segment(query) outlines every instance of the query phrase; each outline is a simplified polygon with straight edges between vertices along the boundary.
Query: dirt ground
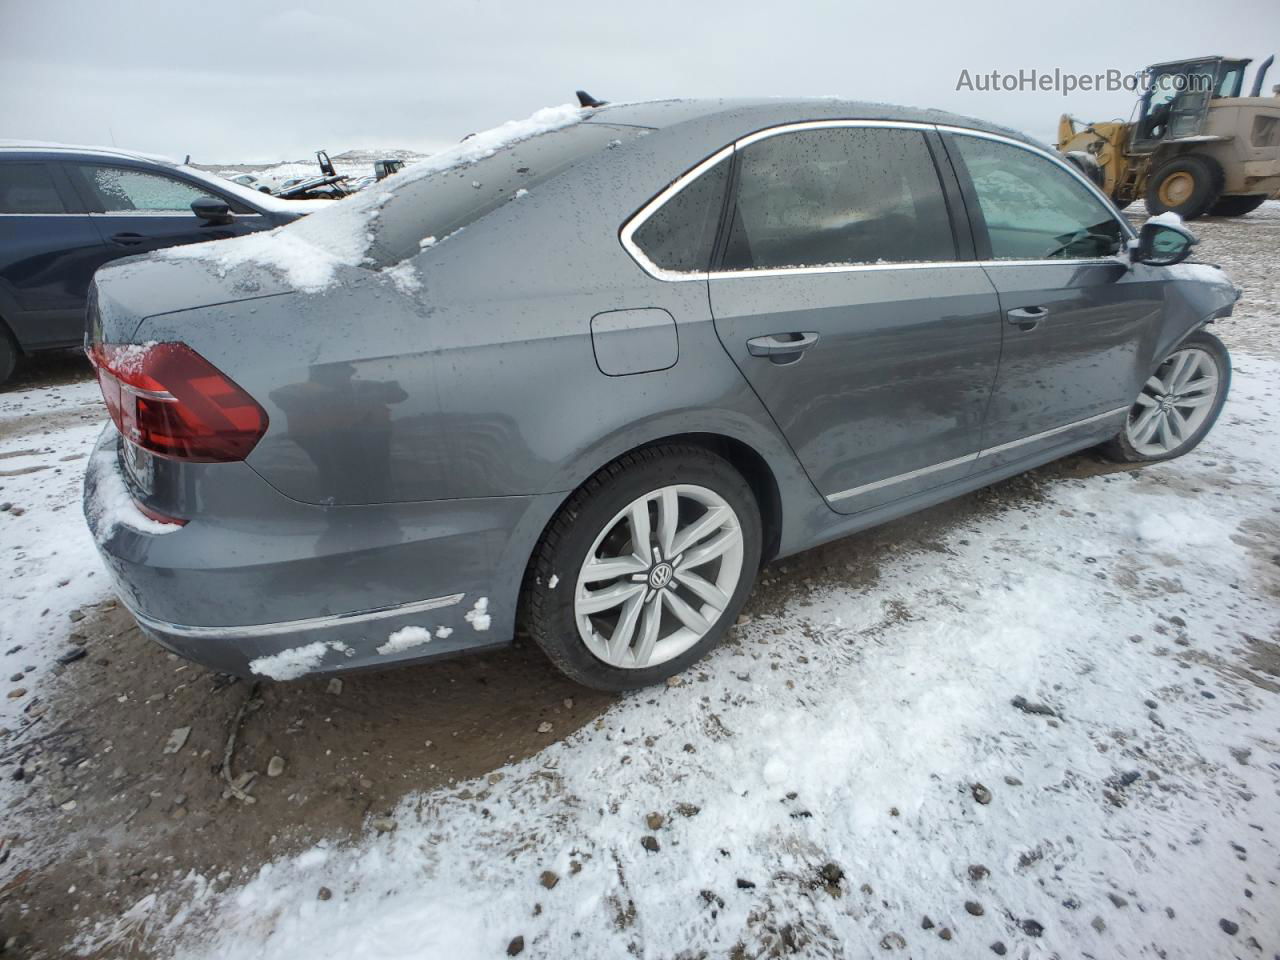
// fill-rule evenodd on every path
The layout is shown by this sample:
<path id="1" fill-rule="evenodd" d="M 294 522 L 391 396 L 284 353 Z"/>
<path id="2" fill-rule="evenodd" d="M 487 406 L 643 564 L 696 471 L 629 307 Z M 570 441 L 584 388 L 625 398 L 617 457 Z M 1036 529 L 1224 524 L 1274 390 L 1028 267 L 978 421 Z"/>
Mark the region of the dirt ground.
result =
<path id="1" fill-rule="evenodd" d="M 580 688 L 558 675 L 534 646 L 520 640 L 510 649 L 399 670 L 283 684 L 238 680 L 180 660 L 146 640 L 124 610 L 109 600 L 67 623 L 68 643 L 86 652 L 43 688 L 26 713 L 38 721 L 0 738 L 0 775 L 27 785 L 0 836 L 0 955 L 37 958 L 63 955 L 86 920 L 116 917 L 142 896 L 193 870 L 230 885 L 272 858 L 326 839 L 338 842 L 358 834 L 367 816 L 387 814 L 406 793 L 488 774 L 596 720 L 614 698 Z M 766 613 L 825 584 L 874 584 L 882 561 L 903 551 L 942 550 L 941 535 L 959 522 L 1025 504 L 1047 483 L 1120 469 L 1088 452 L 860 535 L 775 563 L 764 571 L 745 614 Z M 1265 240 L 1280 250 L 1279 220 L 1247 232 L 1225 222 L 1203 222 L 1205 259 L 1233 260 L 1233 246 Z M 89 377 L 81 356 L 70 352 L 44 357 L 21 374 L 21 387 Z M 1261 641 L 1249 663 L 1221 665 L 1272 690 L 1280 680 L 1280 650 Z M 1234 276 L 1242 285 L 1275 283 L 1269 277 Z M 1241 309 L 1275 310 L 1266 296 Z M 125 957 L 118 946 L 96 956 Z M 1241 349 L 1255 348 L 1242 328 Z"/>

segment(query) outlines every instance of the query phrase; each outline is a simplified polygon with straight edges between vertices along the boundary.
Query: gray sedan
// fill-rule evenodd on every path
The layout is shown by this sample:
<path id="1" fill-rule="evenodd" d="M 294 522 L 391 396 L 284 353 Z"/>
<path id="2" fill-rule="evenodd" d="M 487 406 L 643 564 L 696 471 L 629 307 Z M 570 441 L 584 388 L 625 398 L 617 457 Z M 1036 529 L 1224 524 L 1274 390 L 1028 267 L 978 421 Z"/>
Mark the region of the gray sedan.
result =
<path id="1" fill-rule="evenodd" d="M 507 643 L 522 626 L 561 669 L 585 685 L 616 690 L 663 681 L 706 654 L 736 619 L 761 564 L 897 517 L 1096 444 L 1125 462 L 1173 459 L 1197 445 L 1214 423 L 1229 389 L 1230 357 L 1205 324 L 1231 313 L 1237 290 L 1217 268 L 1183 262 L 1195 239 L 1167 217 L 1134 231 L 1096 187 L 1052 151 L 1014 132 L 948 114 L 847 101 L 680 101 L 548 110 L 469 140 L 300 222 L 269 233 L 124 262 L 98 272 L 87 341 L 112 417 L 88 469 L 85 512 L 122 598 L 144 629 L 167 648 L 220 669 L 275 678 L 401 663 Z"/>

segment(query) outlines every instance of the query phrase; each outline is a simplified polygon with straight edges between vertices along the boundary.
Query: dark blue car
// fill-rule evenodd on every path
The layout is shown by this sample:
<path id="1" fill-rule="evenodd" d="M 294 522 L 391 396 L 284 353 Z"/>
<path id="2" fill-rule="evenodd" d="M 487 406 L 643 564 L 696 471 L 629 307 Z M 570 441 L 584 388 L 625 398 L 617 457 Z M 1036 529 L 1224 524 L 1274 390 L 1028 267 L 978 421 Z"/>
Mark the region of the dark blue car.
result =
<path id="1" fill-rule="evenodd" d="M 21 356 L 35 351 L 76 345 L 83 340 L 86 294 L 95 269 L 111 260 L 170 246 L 224 238 L 282 225 L 329 201 L 284 201 L 166 159 L 109 149 L 0 141 L 0 384 L 7 380 Z"/>

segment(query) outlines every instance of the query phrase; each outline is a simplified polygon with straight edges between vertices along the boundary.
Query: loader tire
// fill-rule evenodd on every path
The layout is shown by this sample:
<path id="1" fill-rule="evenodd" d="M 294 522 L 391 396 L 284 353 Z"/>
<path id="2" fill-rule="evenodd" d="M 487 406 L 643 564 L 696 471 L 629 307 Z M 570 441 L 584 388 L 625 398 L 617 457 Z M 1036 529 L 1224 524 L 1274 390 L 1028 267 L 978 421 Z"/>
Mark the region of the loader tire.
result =
<path id="1" fill-rule="evenodd" d="M 1210 210 L 1208 215 L 1230 217 L 1242 216 L 1258 208 L 1268 197 L 1264 194 L 1259 195 L 1240 195 L 1220 197 Z"/>
<path id="2" fill-rule="evenodd" d="M 1163 164 L 1149 178 L 1145 198 L 1147 209 L 1153 215 L 1169 212 L 1176 213 L 1185 220 L 1195 219 L 1207 213 L 1220 197 L 1224 184 L 1224 176 L 1221 166 L 1211 158 L 1193 155 L 1175 158 Z"/>

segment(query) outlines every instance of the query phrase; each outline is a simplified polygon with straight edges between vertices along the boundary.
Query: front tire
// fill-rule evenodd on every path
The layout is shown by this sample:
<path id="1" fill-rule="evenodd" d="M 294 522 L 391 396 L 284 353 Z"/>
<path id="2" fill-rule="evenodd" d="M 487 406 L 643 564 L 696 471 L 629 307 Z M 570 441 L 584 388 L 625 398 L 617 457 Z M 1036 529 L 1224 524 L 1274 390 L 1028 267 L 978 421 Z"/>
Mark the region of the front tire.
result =
<path id="1" fill-rule="evenodd" d="M 1110 459 L 1125 463 L 1155 462 L 1179 457 L 1196 447 L 1216 422 L 1229 391 L 1231 375 L 1230 356 L 1224 344 L 1214 335 L 1201 330 L 1187 338 L 1163 361 L 1144 385 L 1130 412 L 1123 430 L 1102 448 Z"/>
<path id="2" fill-rule="evenodd" d="M 532 637 L 559 669 L 577 682 L 599 690 L 620 691 L 661 682 L 687 668 L 717 645 L 744 605 L 760 563 L 761 525 L 758 505 L 750 486 L 731 464 L 709 451 L 692 445 L 664 444 L 629 453 L 600 470 L 573 494 L 551 521 L 531 560 L 524 592 L 524 619 Z"/>
<path id="3" fill-rule="evenodd" d="M 16 367 L 20 352 L 14 340 L 5 328 L 4 322 L 0 321 L 0 386 L 7 382 L 12 375 Z"/>

